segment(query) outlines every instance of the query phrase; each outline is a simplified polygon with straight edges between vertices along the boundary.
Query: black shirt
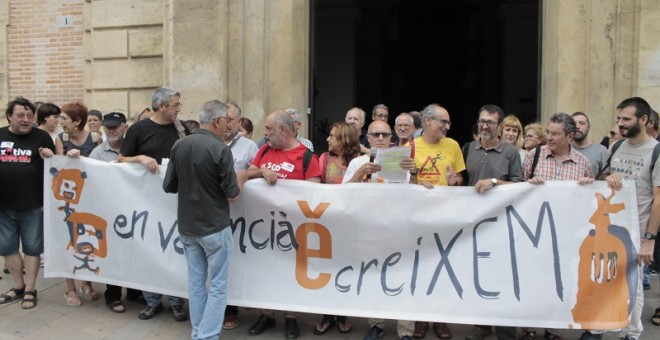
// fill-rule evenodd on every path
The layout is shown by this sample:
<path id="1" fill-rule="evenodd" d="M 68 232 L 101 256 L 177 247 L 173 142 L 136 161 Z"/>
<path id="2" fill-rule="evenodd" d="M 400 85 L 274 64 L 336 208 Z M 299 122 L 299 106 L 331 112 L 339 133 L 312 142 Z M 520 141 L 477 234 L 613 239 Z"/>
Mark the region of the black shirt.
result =
<path id="1" fill-rule="evenodd" d="M 128 129 L 120 150 L 120 154 L 126 157 L 131 157 L 140 155 L 144 155 L 155 159 L 160 165 L 163 158 L 169 158 L 172 147 L 179 138 L 179 135 L 174 123 L 165 125 L 161 125 L 156 123 L 150 119 L 146 119 L 131 125 Z M 186 127 L 186 135 L 190 134 Z"/>
<path id="2" fill-rule="evenodd" d="M 39 153 L 39 148 L 47 148 L 54 152 L 55 148 L 52 138 L 47 132 L 37 128 L 32 128 L 28 134 L 15 134 L 9 131 L 9 127 L 2 127 L 0 131 L 0 186 L 2 193 L 0 197 L 0 209 L 26 210 L 35 209 L 43 206 L 43 192 L 44 162 Z"/>

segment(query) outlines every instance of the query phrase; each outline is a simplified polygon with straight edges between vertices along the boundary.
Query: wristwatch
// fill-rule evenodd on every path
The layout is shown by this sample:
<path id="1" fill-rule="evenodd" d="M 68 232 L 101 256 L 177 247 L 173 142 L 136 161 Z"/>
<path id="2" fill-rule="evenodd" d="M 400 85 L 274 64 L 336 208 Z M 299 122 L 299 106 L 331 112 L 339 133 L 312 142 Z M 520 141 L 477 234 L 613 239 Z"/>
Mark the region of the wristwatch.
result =
<path id="1" fill-rule="evenodd" d="M 657 235 L 653 235 L 652 233 L 648 232 L 646 232 L 643 237 L 644 239 L 649 240 L 655 240 Z"/>
<path id="2" fill-rule="evenodd" d="M 498 180 L 496 178 L 492 178 L 491 181 L 493 185 L 494 186 L 498 184 Z"/>
<path id="3" fill-rule="evenodd" d="M 419 170 L 417 167 L 414 171 L 410 170 L 412 171 L 409 171 L 410 175 L 413 175 L 414 176 L 418 174 Z"/>

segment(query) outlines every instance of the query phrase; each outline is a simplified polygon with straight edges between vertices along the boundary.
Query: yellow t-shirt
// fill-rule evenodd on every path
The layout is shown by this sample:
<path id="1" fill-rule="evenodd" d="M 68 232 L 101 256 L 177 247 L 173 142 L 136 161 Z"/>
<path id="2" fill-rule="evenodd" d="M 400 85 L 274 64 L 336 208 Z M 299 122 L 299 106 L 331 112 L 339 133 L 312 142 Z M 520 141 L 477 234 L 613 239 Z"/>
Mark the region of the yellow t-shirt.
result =
<path id="1" fill-rule="evenodd" d="M 459 145 L 455 140 L 445 137 L 435 144 L 427 144 L 421 136 L 414 140 L 414 157 L 416 165 L 419 169 L 418 182 L 427 182 L 431 183 L 435 186 L 444 186 L 448 185 L 446 178 L 446 170 L 449 165 L 457 174 L 466 169 L 464 159 Z"/>

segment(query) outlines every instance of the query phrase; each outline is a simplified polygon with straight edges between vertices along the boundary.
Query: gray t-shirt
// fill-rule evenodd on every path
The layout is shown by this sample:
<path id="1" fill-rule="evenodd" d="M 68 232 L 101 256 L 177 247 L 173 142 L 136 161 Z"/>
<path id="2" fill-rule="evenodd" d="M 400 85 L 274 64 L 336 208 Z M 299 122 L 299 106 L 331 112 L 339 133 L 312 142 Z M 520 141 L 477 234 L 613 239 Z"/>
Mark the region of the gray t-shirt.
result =
<path id="1" fill-rule="evenodd" d="M 612 157 L 610 167 L 612 173 L 619 173 L 624 180 L 635 180 L 640 228 L 641 236 L 646 230 L 651 211 L 653 199 L 653 187 L 660 186 L 660 156 L 654 167 L 653 174 L 650 173 L 650 164 L 652 157 L 653 150 L 658 141 L 651 139 L 643 143 L 632 146 L 627 140 L 623 141 Z"/>
<path id="2" fill-rule="evenodd" d="M 592 142 L 588 147 L 581 148 L 573 143 L 572 145 L 576 150 L 584 155 L 588 159 L 591 164 L 594 177 L 598 175 L 600 171 L 606 163 L 609 155 L 609 151 L 603 145 L 596 143 Z"/>

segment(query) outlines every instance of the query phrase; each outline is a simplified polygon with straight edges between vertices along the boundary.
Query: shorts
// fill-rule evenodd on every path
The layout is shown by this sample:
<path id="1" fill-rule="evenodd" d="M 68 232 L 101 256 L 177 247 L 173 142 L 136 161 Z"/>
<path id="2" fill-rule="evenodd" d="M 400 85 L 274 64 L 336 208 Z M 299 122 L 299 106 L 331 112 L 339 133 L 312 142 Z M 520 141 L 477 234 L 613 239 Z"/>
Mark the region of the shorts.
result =
<path id="1" fill-rule="evenodd" d="M 24 254 L 30 256 L 39 256 L 43 251 L 44 246 L 43 217 L 43 208 L 20 211 L 9 209 L 0 209 L 0 256 L 7 256 L 19 253 L 19 240 L 20 240 Z"/>

